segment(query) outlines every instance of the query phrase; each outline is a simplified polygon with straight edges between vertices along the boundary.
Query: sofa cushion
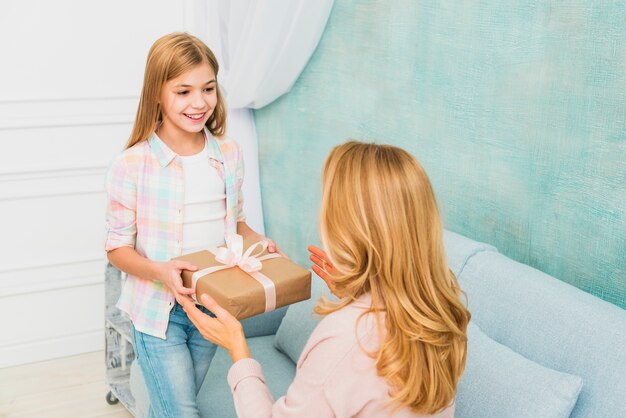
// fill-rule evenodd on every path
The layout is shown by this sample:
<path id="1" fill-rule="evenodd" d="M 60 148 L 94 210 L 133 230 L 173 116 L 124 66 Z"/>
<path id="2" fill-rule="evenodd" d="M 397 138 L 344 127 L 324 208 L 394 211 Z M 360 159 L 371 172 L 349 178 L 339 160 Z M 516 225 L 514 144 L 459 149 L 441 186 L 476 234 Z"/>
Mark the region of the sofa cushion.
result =
<path id="1" fill-rule="evenodd" d="M 197 399 L 199 409 L 202 416 L 221 418 L 230 418 L 236 416 L 232 399 L 231 391 L 226 378 L 232 362 L 227 352 L 220 347 L 216 353 Z M 277 399 L 285 394 L 295 375 L 295 363 L 274 348 L 274 335 L 247 339 L 252 357 L 262 365 L 267 384 L 273 396 Z"/>
<path id="2" fill-rule="evenodd" d="M 444 245 L 449 267 L 458 278 L 468 260 L 474 255 L 483 251 L 498 251 L 492 246 L 487 244 L 472 240 L 468 238 L 450 231 L 444 229 L 443 237 Z"/>
<path id="3" fill-rule="evenodd" d="M 468 351 L 465 372 L 459 384 L 457 392 L 455 417 L 497 417 L 501 418 L 568 417 L 573 409 L 583 384 L 582 378 L 569 374 L 563 373 L 547 368 L 525 358 L 507 347 L 496 342 L 483 333 L 473 322 L 468 325 Z"/>
<path id="4" fill-rule="evenodd" d="M 227 352 L 223 348 L 218 348 L 197 398 L 198 406 L 202 416 L 221 418 L 230 418 L 236 416 L 232 399 L 232 395 L 226 377 L 232 362 Z M 251 354 L 262 365 L 267 384 L 275 399 L 285 394 L 295 375 L 295 364 L 287 357 L 273 347 L 274 335 L 251 338 L 247 339 Z M 146 416 L 149 405 L 149 399 L 141 371 L 136 361 L 131 365 L 131 376 L 130 381 L 131 391 L 135 399 L 135 413 L 137 418 L 142 418 Z"/>
<path id="5" fill-rule="evenodd" d="M 606 417 L 625 416 L 626 404 L 626 311 L 528 266 L 514 261 L 496 252 L 480 252 L 470 258 L 459 278 L 461 287 L 466 291 L 472 318 L 491 338 L 507 346 L 527 358 L 549 368 L 579 376 L 583 379 L 584 385 L 571 417 Z"/>
<path id="6" fill-rule="evenodd" d="M 270 335 L 274 335 L 276 332 L 286 312 L 288 307 L 286 306 L 275 310 L 247 318 L 241 321 L 244 332 L 247 338 Z"/>
<path id="7" fill-rule="evenodd" d="M 311 334 L 321 319 L 322 318 L 313 313 L 313 309 L 322 294 L 332 300 L 337 300 L 330 293 L 325 282 L 314 274 L 311 287 L 311 298 L 307 300 L 291 305 L 289 307 L 276 333 L 275 342 L 275 347 L 290 358 L 296 364 L 305 346 Z"/>

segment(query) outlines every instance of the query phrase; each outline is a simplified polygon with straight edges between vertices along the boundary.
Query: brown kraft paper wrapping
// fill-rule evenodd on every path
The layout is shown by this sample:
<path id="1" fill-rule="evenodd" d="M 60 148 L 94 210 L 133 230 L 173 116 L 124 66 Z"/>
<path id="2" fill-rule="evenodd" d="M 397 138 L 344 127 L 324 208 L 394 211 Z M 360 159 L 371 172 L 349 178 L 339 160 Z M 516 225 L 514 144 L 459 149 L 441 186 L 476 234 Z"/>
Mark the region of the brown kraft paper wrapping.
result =
<path id="1" fill-rule="evenodd" d="M 265 291 L 263 285 L 246 272 L 236 266 L 228 269 L 218 271 L 201 277 L 196 284 L 196 297 L 199 302 L 201 294 L 206 293 L 215 299 L 217 303 L 239 320 L 265 312 Z M 283 256 L 262 261 L 262 268 L 259 272 L 266 276 L 274 283 L 276 290 L 276 309 L 311 298 L 311 272 L 299 266 Z M 210 267 L 222 265 L 208 249 L 174 258 L 174 260 L 182 260 L 190 262 L 200 270 Z M 181 275 L 184 287 L 192 287 L 192 276 L 194 272 L 183 270 Z M 244 251 L 255 242 L 244 240 Z M 268 254 L 267 249 L 256 256 Z"/>

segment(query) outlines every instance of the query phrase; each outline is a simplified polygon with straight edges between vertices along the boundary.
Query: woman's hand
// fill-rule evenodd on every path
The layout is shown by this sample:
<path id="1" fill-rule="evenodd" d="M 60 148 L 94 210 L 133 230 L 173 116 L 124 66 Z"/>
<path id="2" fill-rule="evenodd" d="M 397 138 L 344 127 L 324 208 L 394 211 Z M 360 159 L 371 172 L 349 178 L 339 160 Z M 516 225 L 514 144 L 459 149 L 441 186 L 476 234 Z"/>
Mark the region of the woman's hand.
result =
<path id="1" fill-rule="evenodd" d="M 182 306 L 190 319 L 205 339 L 225 348 L 229 353 L 233 362 L 236 362 L 241 359 L 250 357 L 250 354 L 241 323 L 207 294 L 202 294 L 199 301 L 217 317 L 214 319 L 197 308 L 193 300 L 187 296 L 177 296 L 177 300 Z"/>
<path id="2" fill-rule="evenodd" d="M 181 275 L 182 270 L 196 271 L 197 267 L 188 262 L 180 260 L 173 260 L 165 262 L 153 262 L 155 273 L 155 278 L 166 286 L 175 296 L 182 295 L 191 295 L 195 293 L 195 289 L 187 288 L 183 286 Z"/>
<path id="3" fill-rule="evenodd" d="M 336 293 L 334 284 L 331 277 L 337 273 L 333 266 L 329 260 L 327 254 L 321 249 L 315 246 L 311 245 L 307 247 L 311 254 L 309 259 L 314 263 L 312 266 L 313 271 L 321 278 L 325 281 L 329 289 L 332 294 L 339 297 Z"/>

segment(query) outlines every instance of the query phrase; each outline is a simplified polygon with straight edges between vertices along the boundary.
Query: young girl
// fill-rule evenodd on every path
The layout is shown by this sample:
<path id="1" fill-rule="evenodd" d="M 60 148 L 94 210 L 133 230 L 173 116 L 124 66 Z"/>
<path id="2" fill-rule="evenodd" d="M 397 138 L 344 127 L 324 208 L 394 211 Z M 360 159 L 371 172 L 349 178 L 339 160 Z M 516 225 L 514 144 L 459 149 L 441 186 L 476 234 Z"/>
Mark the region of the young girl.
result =
<path id="1" fill-rule="evenodd" d="M 105 247 L 110 263 L 129 274 L 117 306 L 129 315 L 134 327 L 135 351 L 148 389 L 151 405 L 149 416 L 178 418 L 199 416 L 196 404 L 196 395 L 203 382 L 216 347 L 202 338 L 176 300 L 178 295 L 191 295 L 195 290 L 183 287 L 180 274 L 183 269 L 196 270 L 195 266 L 185 262 L 169 260 L 182 254 L 223 244 L 225 234 L 236 233 L 257 240 L 266 239 L 247 226 L 242 209 L 243 162 L 239 144 L 224 136 L 226 115 L 225 105 L 217 83 L 218 64 L 211 50 L 197 38 L 184 33 L 173 33 L 158 39 L 150 49 L 145 70 L 144 83 L 133 130 L 125 150 L 113 161 L 107 176 L 108 203 L 106 220 L 107 234 Z M 270 240 L 270 252 L 278 251 L 275 244 Z"/>
<path id="2" fill-rule="evenodd" d="M 298 361 L 295 378 L 285 396 L 274 402 L 265 382 L 260 365 L 251 358 L 240 323 L 206 294 L 200 298 L 218 317 L 212 318 L 202 313 L 182 295 L 180 300 L 191 319 L 206 338 L 227 348 L 234 363 L 228 375 L 238 417 L 382 417 L 391 415 L 398 418 L 431 415 L 453 417 L 456 388 L 465 366 L 466 350 L 466 327 L 471 316 L 461 301 L 462 294 L 456 279 L 448 268 L 442 242 L 442 228 L 436 202 L 429 180 L 418 162 L 404 150 L 391 146 L 350 142 L 335 148 L 327 159 L 323 175 L 323 192 L 320 219 L 321 240 L 326 251 L 311 246 L 313 269 L 340 299 L 337 303 L 321 298 L 315 310 L 325 316 L 312 333 Z"/>

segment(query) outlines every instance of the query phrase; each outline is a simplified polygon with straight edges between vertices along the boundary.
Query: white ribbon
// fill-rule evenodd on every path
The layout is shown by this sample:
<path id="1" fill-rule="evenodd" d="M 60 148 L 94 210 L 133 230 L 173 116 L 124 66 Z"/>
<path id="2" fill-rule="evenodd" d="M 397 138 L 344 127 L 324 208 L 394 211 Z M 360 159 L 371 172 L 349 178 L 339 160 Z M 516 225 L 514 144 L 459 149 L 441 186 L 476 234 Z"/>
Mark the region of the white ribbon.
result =
<path id="1" fill-rule="evenodd" d="M 196 284 L 199 279 L 204 276 L 215 272 L 231 268 L 238 267 L 255 279 L 264 287 L 265 297 L 265 312 L 276 309 L 276 291 L 274 283 L 266 276 L 260 272 L 264 260 L 280 257 L 278 253 L 267 254 L 263 256 L 259 256 L 268 248 L 269 242 L 265 240 L 254 243 L 243 253 L 243 236 L 236 234 L 232 234 L 227 237 L 226 246 L 207 250 L 215 255 L 215 259 L 223 265 L 210 267 L 194 272 L 192 276 L 192 288 L 196 289 Z"/>

